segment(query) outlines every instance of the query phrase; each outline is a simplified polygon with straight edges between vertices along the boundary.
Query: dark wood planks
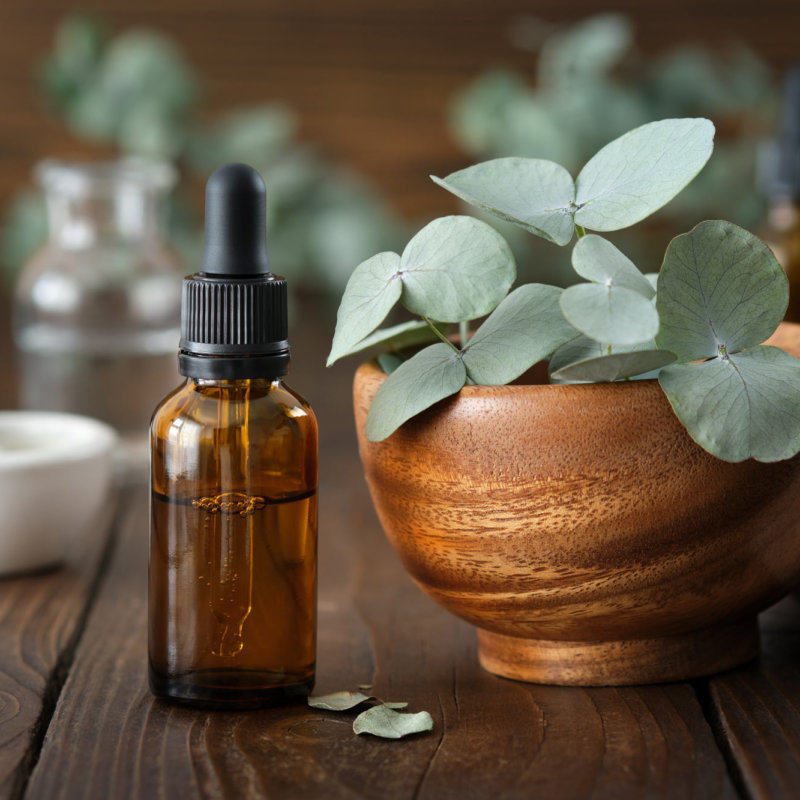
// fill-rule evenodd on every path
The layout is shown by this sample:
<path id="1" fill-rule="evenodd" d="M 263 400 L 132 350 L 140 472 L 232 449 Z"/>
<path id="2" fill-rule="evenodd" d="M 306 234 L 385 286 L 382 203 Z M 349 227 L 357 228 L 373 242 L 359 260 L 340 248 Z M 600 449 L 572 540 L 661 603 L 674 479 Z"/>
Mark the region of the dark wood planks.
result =
<path id="1" fill-rule="evenodd" d="M 82 542 L 78 542 L 67 566 L 38 575 L 0 579 L 0 798 L 12 797 L 25 782 L 27 773 L 39 746 L 37 739 L 42 733 L 71 660 L 75 644 L 81 632 L 86 610 L 90 603 L 116 502 L 116 495 L 108 504 Z"/>
<path id="2" fill-rule="evenodd" d="M 478 668 L 473 630 L 436 607 L 412 585 L 378 530 L 353 451 L 327 455 L 323 475 L 319 693 L 373 682 L 374 692 L 385 699 L 410 701 L 411 710 L 430 709 L 436 724 L 433 732 L 399 743 L 354 736 L 350 726 L 354 714 L 334 715 L 297 706 L 246 713 L 209 713 L 169 707 L 151 700 L 145 682 L 145 579 L 147 513 L 144 490 L 124 526 L 119 550 L 92 612 L 27 793 L 26 798 L 123 798 L 222 797 L 385 798 L 672 797 L 723 798 L 735 796 L 720 754 L 690 686 L 590 690 L 528 686 L 496 678 Z"/>
<path id="3" fill-rule="evenodd" d="M 390 578 L 391 561 L 381 559 L 365 577 L 358 604 L 373 635 L 377 693 L 387 698 L 419 696 L 422 707 L 429 708 L 442 723 L 434 732 L 438 745 L 419 782 L 415 796 L 426 798 L 518 798 L 543 797 L 574 798 L 728 798 L 737 796 L 693 690 L 686 684 L 647 687 L 586 689 L 530 685 L 501 679 L 487 673 L 478 666 L 473 632 L 469 626 L 425 606 L 430 602 Z"/>
<path id="4" fill-rule="evenodd" d="M 272 797 L 277 798 L 508 798 L 728 798 L 736 795 L 711 731 L 690 685 L 592 690 L 524 685 L 488 675 L 477 664 L 474 630 L 435 606 L 412 584 L 382 534 L 369 501 L 355 447 L 349 391 L 352 364 L 322 371 L 318 308 L 304 307 L 297 312 L 309 322 L 294 335 L 291 384 L 308 396 L 318 413 L 322 430 L 318 693 L 369 684 L 384 699 L 409 701 L 411 710 L 428 709 L 436 720 L 433 732 L 397 743 L 355 736 L 350 726 L 354 715 L 311 711 L 302 705 L 247 713 L 211 713 L 175 708 L 151 700 L 146 684 L 145 590 L 148 519 L 146 489 L 142 486 L 124 520 L 116 553 L 95 601 L 26 794 L 27 799 L 74 798 Z"/>
<path id="5" fill-rule="evenodd" d="M 749 797 L 768 799 L 797 797 L 800 793 L 800 604 L 791 596 L 761 616 L 762 655 L 754 664 L 710 679 L 709 712 L 715 724 L 721 745 L 727 753 L 743 789 Z"/>

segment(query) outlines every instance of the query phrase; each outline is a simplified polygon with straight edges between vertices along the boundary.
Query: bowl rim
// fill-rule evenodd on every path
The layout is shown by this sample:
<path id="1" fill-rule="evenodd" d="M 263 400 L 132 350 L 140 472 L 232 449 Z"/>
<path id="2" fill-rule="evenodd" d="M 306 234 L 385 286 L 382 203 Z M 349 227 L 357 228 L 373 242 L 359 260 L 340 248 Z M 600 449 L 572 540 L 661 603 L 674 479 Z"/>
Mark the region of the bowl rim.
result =
<path id="1" fill-rule="evenodd" d="M 118 441 L 118 434 L 110 425 L 91 417 L 64 412 L 25 410 L 0 410 L 0 429 L 24 425 L 33 430 L 44 425 L 58 425 L 68 427 L 73 435 L 70 441 L 54 441 L 50 445 L 38 443 L 30 448 L 14 450 L 4 450 L 0 447 L 0 472 L 14 471 L 23 468 L 33 468 L 58 464 L 73 464 L 94 459 L 111 453 Z"/>
<path id="2" fill-rule="evenodd" d="M 572 383 L 554 384 L 547 383 L 505 384 L 495 384 L 465 385 L 453 397 L 466 399 L 481 398 L 488 394 L 514 396 L 519 394 L 566 392 L 573 394 L 580 392 L 597 394 L 624 391 L 642 391 L 642 387 L 652 387 L 658 384 L 657 379 L 641 379 L 628 381 Z M 360 364 L 357 370 L 366 379 L 382 383 L 389 377 L 381 368 L 376 359 L 372 358 Z"/>
<path id="3" fill-rule="evenodd" d="M 598 401 L 617 392 L 629 393 L 634 392 L 645 393 L 655 391 L 660 383 L 656 377 L 652 379 L 635 379 L 624 381 L 572 383 L 545 383 L 486 385 L 465 385 L 449 400 L 466 401 L 483 398 L 488 395 L 513 397 L 521 395 L 541 394 L 548 395 L 553 398 L 559 394 L 567 394 L 576 400 L 579 395 L 593 396 L 593 400 Z M 795 357 L 800 357 L 800 323 L 782 321 L 770 337 L 762 344 L 779 347 Z M 360 363 L 356 371 L 364 381 L 383 383 L 388 376 L 377 363 L 376 356 Z M 787 340 L 791 340 L 793 347 L 787 348 Z"/>

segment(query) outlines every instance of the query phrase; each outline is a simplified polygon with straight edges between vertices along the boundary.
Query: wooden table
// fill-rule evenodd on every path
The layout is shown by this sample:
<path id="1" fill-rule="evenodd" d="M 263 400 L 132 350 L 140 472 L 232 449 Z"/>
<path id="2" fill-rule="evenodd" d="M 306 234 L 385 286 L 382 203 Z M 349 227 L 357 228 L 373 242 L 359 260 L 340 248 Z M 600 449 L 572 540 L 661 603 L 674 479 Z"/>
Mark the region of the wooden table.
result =
<path id="1" fill-rule="evenodd" d="M 314 711 L 302 705 L 252 712 L 204 712 L 177 708 L 152 700 L 146 684 L 146 627 L 147 489 L 140 481 L 121 486 L 114 502 L 68 567 L 44 575 L 0 581 L 0 798 L 240 798 L 615 798 L 775 798 L 800 796 L 800 606 L 790 599 L 762 617 L 763 656 L 754 664 L 708 680 L 659 686 L 583 689 L 528 685 L 497 678 L 478 667 L 474 629 L 438 608 L 413 585 L 383 537 L 364 484 L 352 429 L 349 386 L 353 363 L 323 371 L 324 339 L 309 334 L 297 336 L 293 385 L 308 396 L 318 412 L 322 428 L 318 693 L 370 684 L 383 699 L 409 701 L 411 710 L 428 709 L 434 718 L 434 731 L 405 740 L 387 741 L 352 734 L 353 715 Z M 0 369 L 8 367 L 8 340 L 0 337 Z M 8 404 L 10 382 L 3 382 L 0 399 Z"/>

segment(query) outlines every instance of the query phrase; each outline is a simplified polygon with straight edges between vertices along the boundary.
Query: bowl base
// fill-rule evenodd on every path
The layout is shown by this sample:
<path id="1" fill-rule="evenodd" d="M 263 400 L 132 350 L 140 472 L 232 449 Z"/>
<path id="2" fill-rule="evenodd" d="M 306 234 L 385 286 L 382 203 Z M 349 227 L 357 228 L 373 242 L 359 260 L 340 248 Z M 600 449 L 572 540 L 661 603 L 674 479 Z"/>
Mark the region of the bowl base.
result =
<path id="1" fill-rule="evenodd" d="M 612 641 L 565 641 L 521 638 L 478 629 L 479 662 L 487 670 L 500 676 L 526 682 L 560 685 L 595 686 L 627 685 L 681 681 L 731 669 L 755 658 L 758 652 L 758 619 L 754 616 L 743 621 L 688 633 L 659 638 Z"/>

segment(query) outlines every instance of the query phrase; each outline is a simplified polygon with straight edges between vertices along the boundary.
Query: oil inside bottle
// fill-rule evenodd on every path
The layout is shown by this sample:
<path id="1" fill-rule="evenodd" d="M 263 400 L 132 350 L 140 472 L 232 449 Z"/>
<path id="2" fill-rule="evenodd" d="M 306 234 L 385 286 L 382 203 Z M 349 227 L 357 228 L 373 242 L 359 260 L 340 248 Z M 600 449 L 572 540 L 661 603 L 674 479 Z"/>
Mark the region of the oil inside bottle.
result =
<path id="1" fill-rule="evenodd" d="M 214 700 L 229 707 L 231 703 L 249 704 L 260 696 L 307 694 L 314 676 L 316 587 L 316 491 L 275 498 L 241 492 L 225 492 L 197 497 L 167 497 L 154 490 L 150 583 L 151 602 L 161 611 L 151 632 L 151 665 L 155 679 L 169 682 L 170 696 L 192 700 Z"/>

